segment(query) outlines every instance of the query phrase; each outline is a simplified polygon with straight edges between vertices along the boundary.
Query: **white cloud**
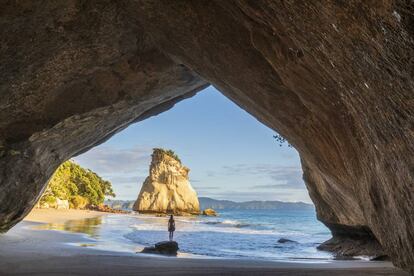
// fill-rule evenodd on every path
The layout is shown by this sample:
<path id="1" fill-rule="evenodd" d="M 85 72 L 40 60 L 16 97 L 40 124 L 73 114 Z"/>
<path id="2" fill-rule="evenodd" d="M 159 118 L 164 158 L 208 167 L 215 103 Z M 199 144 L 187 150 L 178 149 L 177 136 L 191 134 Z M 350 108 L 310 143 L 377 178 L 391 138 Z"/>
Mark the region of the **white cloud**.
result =
<path id="1" fill-rule="evenodd" d="M 143 182 L 148 175 L 148 171 L 151 158 L 152 148 L 140 147 L 137 146 L 132 148 L 119 148 L 108 146 L 99 146 L 81 155 L 74 158 L 75 162 L 76 162 L 83 167 L 90 169 L 111 182 L 118 199 L 135 199 L 137 196 Z"/>
<path id="2" fill-rule="evenodd" d="M 132 148 L 123 149 L 107 146 L 98 146 L 83 154 L 74 158 L 75 161 L 84 167 L 88 168 L 102 175 L 125 173 L 148 171 L 148 167 L 150 163 L 152 150 L 151 148 L 136 147 Z"/>
<path id="3" fill-rule="evenodd" d="M 280 191 L 253 191 L 255 190 L 247 191 L 232 191 L 228 190 L 223 192 L 200 191 L 199 196 L 203 196 L 210 197 L 216 199 L 222 199 L 236 201 L 265 200 L 269 200 L 273 201 L 276 200 L 290 202 L 296 202 L 300 201 L 308 203 L 312 203 L 311 202 L 308 195 L 306 190 L 295 190 L 283 189 Z"/>
<path id="4" fill-rule="evenodd" d="M 262 189 L 273 188 L 305 189 L 305 185 L 302 176 L 302 170 L 300 167 L 292 166 L 279 166 L 272 164 L 236 164 L 238 165 L 226 166 L 223 167 L 223 173 L 227 175 L 251 175 L 259 178 L 263 177 L 267 178 L 272 182 L 269 184 L 260 184 L 252 186 L 252 188 Z"/>

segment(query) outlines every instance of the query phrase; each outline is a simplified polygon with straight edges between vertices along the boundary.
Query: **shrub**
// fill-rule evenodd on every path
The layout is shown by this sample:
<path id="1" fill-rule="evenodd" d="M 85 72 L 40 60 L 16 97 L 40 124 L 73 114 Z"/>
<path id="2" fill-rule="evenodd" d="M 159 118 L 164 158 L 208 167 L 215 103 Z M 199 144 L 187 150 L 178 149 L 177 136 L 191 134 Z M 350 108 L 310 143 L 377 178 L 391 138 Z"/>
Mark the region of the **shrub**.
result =
<path id="1" fill-rule="evenodd" d="M 176 153 L 172 150 L 171 149 L 167 150 L 160 148 L 154 148 L 153 151 L 154 153 L 159 152 L 167 155 L 175 159 L 176 160 L 181 163 L 181 160 Z"/>
<path id="2" fill-rule="evenodd" d="M 79 195 L 75 195 L 77 196 L 72 197 L 71 201 L 71 205 L 72 205 L 74 209 L 85 209 L 89 203 L 89 202 L 88 198 Z"/>
<path id="3" fill-rule="evenodd" d="M 44 202 L 48 204 L 50 205 L 48 206 L 52 206 L 56 204 L 56 198 L 54 196 L 50 195 L 46 195 L 43 199 L 42 203 L 43 202 Z"/>
<path id="4" fill-rule="evenodd" d="M 40 203 L 46 202 L 46 197 L 50 201 L 53 197 L 55 201 L 47 204 L 51 205 L 55 204 L 57 198 L 70 201 L 70 208 L 85 208 L 87 204 L 99 205 L 103 203 L 106 196 L 110 196 L 115 197 L 111 183 L 103 179 L 91 170 L 85 169 L 75 163 L 70 161 L 66 161 L 58 168 L 52 177 L 40 201 Z M 87 200 L 86 205 L 83 200 L 79 198 L 75 199 L 78 195 Z"/>

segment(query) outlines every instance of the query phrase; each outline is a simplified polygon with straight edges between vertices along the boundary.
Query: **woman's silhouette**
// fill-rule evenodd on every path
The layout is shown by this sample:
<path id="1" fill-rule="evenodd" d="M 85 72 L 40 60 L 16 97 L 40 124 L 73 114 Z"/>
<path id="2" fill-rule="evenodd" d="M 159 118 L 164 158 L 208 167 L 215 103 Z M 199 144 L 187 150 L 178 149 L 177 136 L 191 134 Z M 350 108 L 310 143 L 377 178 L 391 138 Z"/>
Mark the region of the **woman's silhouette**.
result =
<path id="1" fill-rule="evenodd" d="M 171 215 L 169 220 L 168 223 L 169 239 L 171 242 L 173 239 L 173 234 L 175 230 L 175 222 L 173 216 L 174 215 Z"/>

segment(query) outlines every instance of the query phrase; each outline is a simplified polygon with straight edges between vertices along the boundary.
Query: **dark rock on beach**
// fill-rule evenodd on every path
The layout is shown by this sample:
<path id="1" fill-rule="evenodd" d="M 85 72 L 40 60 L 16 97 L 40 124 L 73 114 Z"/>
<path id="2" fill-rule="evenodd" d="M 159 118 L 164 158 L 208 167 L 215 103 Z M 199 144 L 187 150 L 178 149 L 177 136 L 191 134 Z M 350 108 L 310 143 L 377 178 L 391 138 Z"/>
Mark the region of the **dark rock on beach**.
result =
<path id="1" fill-rule="evenodd" d="M 386 255 L 379 255 L 381 256 L 377 256 L 370 259 L 370 261 L 390 261 L 390 257 Z"/>
<path id="2" fill-rule="evenodd" d="M 289 239 L 283 238 L 281 238 L 276 242 L 284 244 L 285 243 L 299 243 L 297 242 Z"/>
<path id="3" fill-rule="evenodd" d="M 355 236 L 351 237 L 347 236 L 346 237 L 340 236 L 335 236 L 327 241 L 321 244 L 317 248 L 320 250 L 328 251 L 332 252 L 336 254 L 336 258 L 347 256 L 362 256 L 360 255 L 369 256 L 381 256 L 386 255 L 383 249 L 379 243 L 374 239 L 367 236 Z"/>
<path id="4" fill-rule="evenodd" d="M 141 253 L 158 254 L 173 256 L 176 256 L 179 248 L 178 245 L 178 243 L 174 241 L 161 241 L 163 242 L 156 243 L 155 246 L 147 247 L 144 248 L 141 252 Z"/>

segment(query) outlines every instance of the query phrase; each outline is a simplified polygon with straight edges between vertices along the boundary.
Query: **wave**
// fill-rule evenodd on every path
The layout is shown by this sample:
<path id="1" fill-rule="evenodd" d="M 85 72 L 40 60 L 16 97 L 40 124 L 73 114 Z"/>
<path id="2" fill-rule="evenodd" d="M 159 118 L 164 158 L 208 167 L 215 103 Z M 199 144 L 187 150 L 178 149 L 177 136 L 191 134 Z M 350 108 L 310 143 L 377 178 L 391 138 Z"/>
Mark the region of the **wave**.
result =
<path id="1" fill-rule="evenodd" d="M 247 227 L 256 226 L 256 225 L 254 225 L 246 223 L 242 223 L 238 221 L 234 220 L 225 220 L 223 221 L 206 221 L 202 222 L 203 224 L 214 225 L 218 225 L 229 226 L 237 228 L 243 228 Z M 258 224 L 257 224 L 258 227 L 260 225 Z"/>
<path id="2" fill-rule="evenodd" d="M 267 221 L 262 219 L 254 221 L 254 217 L 247 220 L 229 217 L 176 217 L 176 227 L 181 233 L 190 232 L 209 232 L 232 233 L 251 235 L 265 235 L 276 236 L 272 239 L 278 239 L 282 237 L 285 237 L 296 240 L 300 242 L 306 242 L 310 236 L 299 229 L 294 229 L 290 226 L 286 227 L 287 223 L 276 223 L 272 221 Z M 142 231 L 166 231 L 167 218 L 163 217 L 158 217 L 146 215 L 134 215 L 134 221 L 129 222 L 129 227 L 135 230 Z M 324 238 L 316 240 L 321 241 L 327 240 Z"/>

